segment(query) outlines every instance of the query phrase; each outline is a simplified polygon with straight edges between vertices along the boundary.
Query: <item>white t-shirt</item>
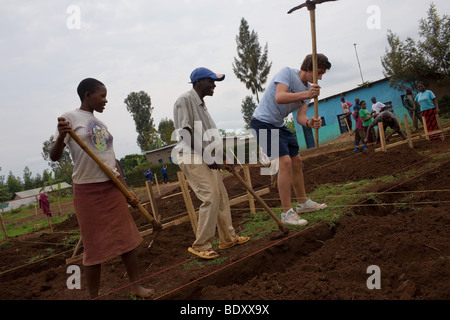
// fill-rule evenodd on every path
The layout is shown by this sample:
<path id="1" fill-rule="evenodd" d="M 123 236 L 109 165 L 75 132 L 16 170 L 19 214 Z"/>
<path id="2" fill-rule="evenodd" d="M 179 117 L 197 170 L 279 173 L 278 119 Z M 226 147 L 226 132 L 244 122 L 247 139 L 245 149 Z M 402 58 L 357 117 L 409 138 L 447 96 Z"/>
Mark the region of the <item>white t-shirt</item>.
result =
<path id="1" fill-rule="evenodd" d="M 120 175 L 116 168 L 116 159 L 113 147 L 113 137 L 109 132 L 106 125 L 90 112 L 79 109 L 67 112 L 62 115 L 69 123 L 75 133 L 86 145 L 116 176 Z M 74 168 L 72 177 L 73 183 L 80 184 L 92 183 L 108 181 L 110 179 L 100 166 L 67 134 L 65 138 L 64 142 L 69 148 L 74 164 Z M 56 130 L 55 139 L 59 136 L 58 130 Z"/>
<path id="2" fill-rule="evenodd" d="M 372 105 L 372 109 L 371 110 L 376 112 L 377 115 L 380 114 L 381 111 L 384 107 L 385 109 L 385 104 L 384 104 L 380 102 L 377 102 Z"/>
<path id="3" fill-rule="evenodd" d="M 342 102 L 341 105 L 341 109 L 342 107 L 343 114 L 346 114 L 350 112 L 350 108 L 348 104 L 346 102 Z"/>

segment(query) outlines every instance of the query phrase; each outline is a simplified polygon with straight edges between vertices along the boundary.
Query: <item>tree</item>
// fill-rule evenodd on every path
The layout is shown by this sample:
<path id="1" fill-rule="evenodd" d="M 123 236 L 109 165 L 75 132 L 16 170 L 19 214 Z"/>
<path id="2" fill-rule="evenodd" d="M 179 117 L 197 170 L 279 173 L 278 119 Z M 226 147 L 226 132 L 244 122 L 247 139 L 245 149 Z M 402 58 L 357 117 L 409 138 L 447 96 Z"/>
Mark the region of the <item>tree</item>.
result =
<path id="1" fill-rule="evenodd" d="M 420 20 L 419 34 L 425 41 L 419 41 L 419 49 L 425 53 L 425 58 L 427 63 L 435 72 L 444 74 L 444 75 L 449 76 L 450 68 L 450 19 L 448 15 L 444 15 L 443 18 L 440 18 L 435 7 L 434 3 L 432 3 L 428 12 L 428 18 Z"/>
<path id="2" fill-rule="evenodd" d="M 441 19 L 438 15 L 434 4 L 431 4 L 427 20 L 421 18 L 419 28 L 419 36 L 424 39 L 417 42 L 409 37 L 403 43 L 397 35 L 388 30 L 387 39 L 390 48 L 386 50 L 385 55 L 381 57 L 381 62 L 384 69 L 383 73 L 386 77 L 390 77 L 390 82 L 391 86 L 401 90 L 407 85 L 414 87 L 417 80 L 427 78 L 448 79 L 450 75 L 449 71 L 450 63 L 450 23 L 449 16 L 445 15 Z"/>
<path id="3" fill-rule="evenodd" d="M 54 141 L 54 137 L 52 134 L 48 140 L 43 142 L 42 152 L 41 154 L 45 161 L 48 161 L 48 165 L 53 169 L 54 175 L 56 181 L 64 181 L 70 183 L 72 182 L 73 162 L 69 151 L 66 147 L 63 151 L 61 158 L 57 161 L 52 161 L 50 158 L 50 148 Z M 44 182 L 48 180 L 49 173 L 45 170 L 42 178 Z"/>
<path id="4" fill-rule="evenodd" d="M 247 89 L 250 89 L 255 96 L 257 101 L 259 104 L 259 99 L 258 92 L 264 91 L 263 85 L 266 81 L 271 68 L 272 63 L 268 61 L 268 45 L 266 44 L 263 51 L 259 43 L 257 33 L 253 30 L 249 32 L 249 26 L 246 20 L 243 17 L 240 24 L 239 33 L 236 37 L 237 49 L 238 58 L 234 57 L 233 71 L 239 80 L 245 84 Z"/>
<path id="5" fill-rule="evenodd" d="M 158 132 L 160 133 L 160 137 L 164 145 L 168 145 L 172 143 L 172 134 L 175 129 L 173 120 L 166 118 L 162 118 L 158 126 Z"/>
<path id="6" fill-rule="evenodd" d="M 143 91 L 138 92 L 131 92 L 123 102 L 127 105 L 127 110 L 131 113 L 136 127 L 136 132 L 138 133 L 137 142 L 138 146 L 140 147 L 141 151 L 146 151 L 154 149 L 158 146 L 158 138 L 156 130 L 154 126 L 154 121 L 152 117 L 152 112 L 154 108 L 151 105 L 151 99 L 149 95 Z"/>
<path id="7" fill-rule="evenodd" d="M 241 105 L 241 111 L 243 115 L 244 120 L 246 124 L 244 129 L 248 130 L 250 126 L 251 118 L 255 109 L 257 106 L 255 102 L 254 101 L 252 96 L 246 96 Z"/>
<path id="8" fill-rule="evenodd" d="M 395 87 L 398 89 L 403 90 L 405 85 L 413 87 L 416 80 L 430 73 L 429 69 L 425 63 L 421 52 L 418 51 L 415 41 L 411 38 L 407 38 L 405 43 L 401 42 L 398 36 L 390 30 L 388 30 L 387 40 L 390 47 L 390 51 L 386 50 L 386 54 L 382 58 L 381 62 L 384 69 L 384 74 L 386 77 L 390 77 L 391 86 Z"/>
<path id="9" fill-rule="evenodd" d="M 7 184 L 5 184 L 5 177 L 4 175 L 0 175 L 0 202 L 11 200 L 12 196 L 10 192 L 9 191 Z M 1 168 L 0 166 L 0 170 L 1 172 Z"/>
<path id="10" fill-rule="evenodd" d="M 16 194 L 15 193 L 20 191 L 23 190 L 23 187 L 20 177 L 15 177 L 11 171 L 10 170 L 7 180 L 7 186 L 8 192 L 12 195 Z"/>
<path id="11" fill-rule="evenodd" d="M 34 182 L 32 177 L 32 173 L 28 167 L 29 166 L 26 166 L 23 172 L 23 186 L 24 190 L 29 190 L 34 188 Z"/>
<path id="12" fill-rule="evenodd" d="M 120 163 L 124 172 L 126 174 L 132 171 L 133 169 L 146 163 L 146 159 L 144 155 L 140 154 L 130 154 L 132 155 L 127 155 L 124 157 L 120 159 Z"/>

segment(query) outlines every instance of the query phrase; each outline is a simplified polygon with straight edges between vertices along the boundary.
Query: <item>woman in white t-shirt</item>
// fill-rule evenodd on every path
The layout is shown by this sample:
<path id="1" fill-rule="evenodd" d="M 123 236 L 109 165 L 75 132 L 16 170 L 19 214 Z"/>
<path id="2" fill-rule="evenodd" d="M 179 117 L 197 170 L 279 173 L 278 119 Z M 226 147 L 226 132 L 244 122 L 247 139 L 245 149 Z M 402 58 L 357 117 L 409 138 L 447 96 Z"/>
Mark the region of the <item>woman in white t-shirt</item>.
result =
<path id="1" fill-rule="evenodd" d="M 120 181 L 126 186 L 125 180 L 116 159 L 113 147 L 113 138 L 105 124 L 94 115 L 94 111 L 101 113 L 105 110 L 107 90 L 103 83 L 95 79 L 87 78 L 80 82 L 77 91 L 81 101 L 81 106 L 77 109 L 65 113 L 59 118 L 54 142 L 50 150 L 50 158 L 54 161 L 59 160 L 66 145 L 68 146 L 74 163 L 73 180 L 74 205 L 84 247 L 83 263 L 85 269 L 90 299 L 98 296 L 100 283 L 101 263 L 120 255 L 124 263 L 131 283 L 131 294 L 147 298 L 153 294 L 154 290 L 144 288 L 135 282 L 139 280 L 138 264 L 135 249 L 143 240 L 128 209 L 127 199 L 103 170 L 69 135 L 70 130 L 74 131 L 86 145 L 109 169 L 113 171 Z M 138 200 L 136 199 L 131 205 L 136 205 Z"/>

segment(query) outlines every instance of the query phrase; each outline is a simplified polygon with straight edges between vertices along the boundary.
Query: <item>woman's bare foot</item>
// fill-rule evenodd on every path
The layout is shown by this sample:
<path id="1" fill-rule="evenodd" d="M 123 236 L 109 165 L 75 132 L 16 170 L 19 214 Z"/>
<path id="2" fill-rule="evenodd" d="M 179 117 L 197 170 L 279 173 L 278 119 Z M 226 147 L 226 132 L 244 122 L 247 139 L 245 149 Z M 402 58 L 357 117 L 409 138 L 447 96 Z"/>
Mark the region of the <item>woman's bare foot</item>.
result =
<path id="1" fill-rule="evenodd" d="M 134 285 L 131 289 L 131 293 L 132 295 L 144 298 L 147 298 L 151 296 L 155 293 L 155 290 L 153 289 L 148 289 L 143 287 L 139 285 L 135 286 Z"/>

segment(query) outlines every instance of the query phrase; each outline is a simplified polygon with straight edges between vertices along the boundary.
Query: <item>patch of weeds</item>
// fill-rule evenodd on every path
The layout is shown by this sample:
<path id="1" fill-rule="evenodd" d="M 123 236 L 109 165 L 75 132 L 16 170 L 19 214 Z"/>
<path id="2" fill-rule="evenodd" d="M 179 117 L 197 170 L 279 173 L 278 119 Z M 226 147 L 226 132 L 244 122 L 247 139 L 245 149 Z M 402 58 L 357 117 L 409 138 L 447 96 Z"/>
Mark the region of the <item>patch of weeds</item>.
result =
<path id="1" fill-rule="evenodd" d="M 393 205 L 395 209 L 401 211 L 399 212 L 406 210 L 414 210 L 414 206 L 410 204 L 412 200 L 414 197 L 414 195 L 407 195 L 401 198 L 395 203 Z"/>
<path id="2" fill-rule="evenodd" d="M 204 264 L 201 260 L 197 259 L 193 259 L 193 260 L 187 262 L 183 264 L 183 268 L 187 270 L 188 270 L 194 267 L 200 268 L 204 268 Z"/>
<path id="3" fill-rule="evenodd" d="M 14 243 L 11 241 L 8 240 L 0 244 L 0 250 L 6 249 L 14 246 Z"/>
<path id="4" fill-rule="evenodd" d="M 75 233 L 64 238 L 62 241 L 63 246 L 66 248 L 75 246 L 78 242 L 79 241 L 80 235 L 79 231 Z"/>
<path id="5" fill-rule="evenodd" d="M 46 256 L 42 253 L 39 254 L 29 259 L 28 262 L 30 264 L 40 260 L 44 258 Z"/>
<path id="6" fill-rule="evenodd" d="M 216 265 L 220 264 L 226 260 L 228 258 L 224 257 L 220 256 L 220 257 L 207 261 L 206 260 L 206 265 Z"/>
<path id="7" fill-rule="evenodd" d="M 242 234 L 245 235 L 252 235 L 255 239 L 259 239 L 270 233 L 275 230 L 277 230 L 277 225 L 270 215 L 270 214 L 265 211 L 259 211 L 254 214 L 250 213 L 243 214 L 244 218 L 248 218 L 248 221 L 243 225 Z M 272 208 L 273 212 L 279 217 L 281 216 L 281 208 Z"/>

